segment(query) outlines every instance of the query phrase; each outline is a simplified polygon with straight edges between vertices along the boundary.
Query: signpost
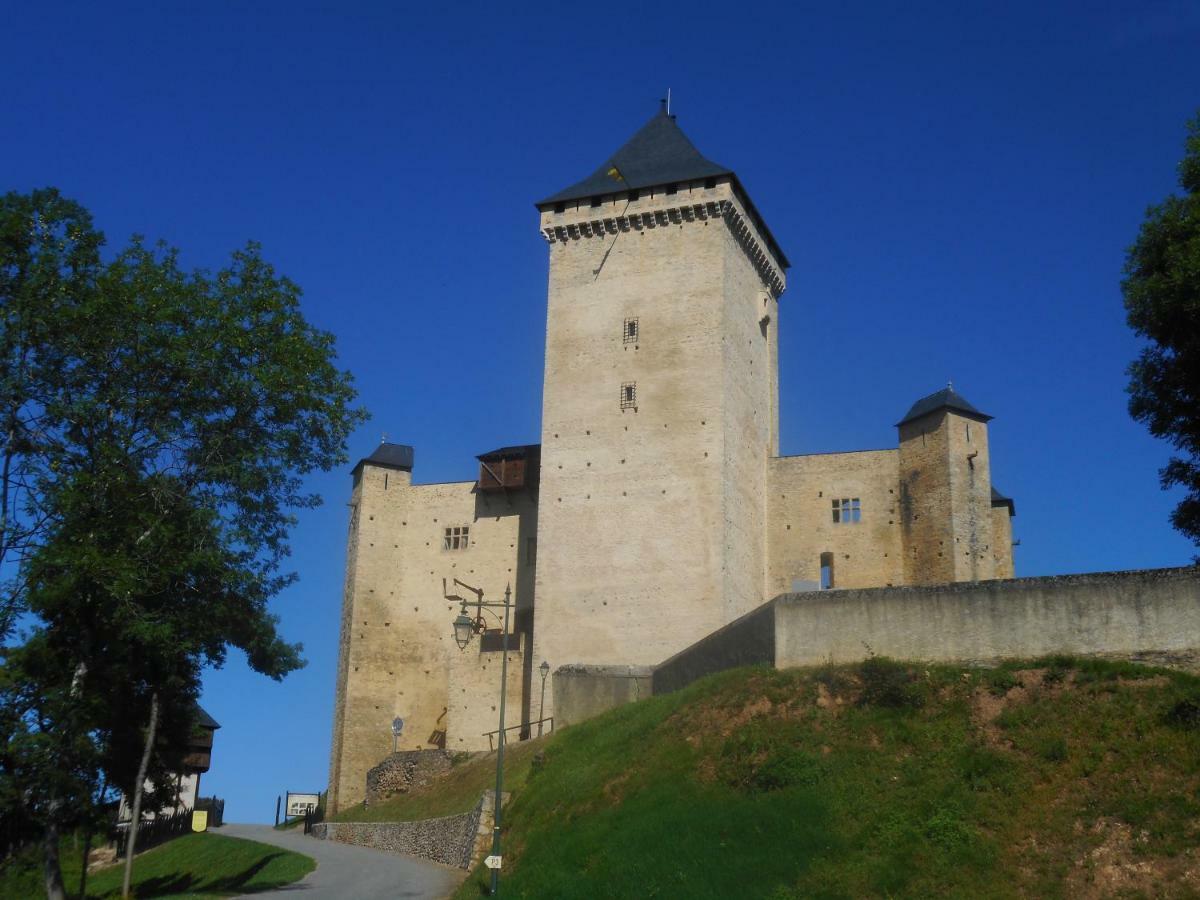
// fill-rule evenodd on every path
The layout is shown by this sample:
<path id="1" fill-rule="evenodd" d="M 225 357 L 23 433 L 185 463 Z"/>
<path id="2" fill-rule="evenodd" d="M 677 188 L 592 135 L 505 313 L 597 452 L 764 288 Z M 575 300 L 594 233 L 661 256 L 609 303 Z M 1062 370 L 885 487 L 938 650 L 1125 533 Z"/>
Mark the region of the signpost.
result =
<path id="1" fill-rule="evenodd" d="M 286 806 L 285 817 L 290 818 L 303 816 L 307 812 L 315 811 L 319 802 L 319 793 L 296 793 L 288 791 L 286 795 Z"/>
<path id="2" fill-rule="evenodd" d="M 490 855 L 485 858 L 484 863 L 487 868 L 497 870 L 501 868 L 502 857 L 498 855 Z"/>

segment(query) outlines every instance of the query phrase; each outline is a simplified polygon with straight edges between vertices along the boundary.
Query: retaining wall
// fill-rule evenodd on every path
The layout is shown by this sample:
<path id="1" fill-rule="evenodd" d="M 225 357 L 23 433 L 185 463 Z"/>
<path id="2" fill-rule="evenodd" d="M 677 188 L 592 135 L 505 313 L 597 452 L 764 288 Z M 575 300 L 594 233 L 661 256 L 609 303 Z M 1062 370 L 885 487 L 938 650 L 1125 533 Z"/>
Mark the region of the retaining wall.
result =
<path id="1" fill-rule="evenodd" d="M 487 846 L 491 835 L 493 816 L 493 791 L 487 791 L 472 811 L 453 816 L 406 822 L 351 822 L 347 823 L 329 822 L 313 825 L 312 835 L 317 838 L 419 857 L 463 869 L 471 868 Z M 510 795 L 505 792 L 501 802 L 507 802 Z"/>
<path id="2" fill-rule="evenodd" d="M 1200 661 L 1200 568 L 1188 567 L 909 587 L 843 590 L 784 595 L 775 599 L 775 665 L 779 668 L 859 661 L 873 654 L 908 660 L 982 662 L 1060 653 L 1126 658 L 1196 670 Z"/>

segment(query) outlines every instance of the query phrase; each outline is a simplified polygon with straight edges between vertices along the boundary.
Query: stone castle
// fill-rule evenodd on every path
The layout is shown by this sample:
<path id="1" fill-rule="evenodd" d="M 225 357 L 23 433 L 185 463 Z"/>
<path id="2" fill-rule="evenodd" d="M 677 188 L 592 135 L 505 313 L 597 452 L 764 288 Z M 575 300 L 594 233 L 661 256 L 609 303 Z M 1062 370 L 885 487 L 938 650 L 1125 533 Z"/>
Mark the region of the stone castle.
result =
<path id="1" fill-rule="evenodd" d="M 355 466 L 329 788 L 333 811 L 362 800 L 367 770 L 398 749 L 486 750 L 495 740 L 502 638 L 499 620 L 461 651 L 452 634 L 458 579 L 498 601 L 511 584 L 515 605 L 509 640 L 508 723 L 514 740 L 556 714 L 556 677 L 583 667 L 639 670 L 662 662 L 783 593 L 834 588 L 867 588 L 1012 578 L 1011 502 L 991 485 L 987 416 L 949 386 L 916 402 L 898 422 L 898 446 L 886 450 L 779 456 L 778 322 L 789 263 L 734 171 L 702 157 L 665 110 L 654 117 L 590 177 L 536 204 L 550 257 L 541 443 L 500 448 L 479 456 L 477 478 L 455 483 L 414 484 L 412 447 L 385 442 Z M 406 721 L 398 738 L 390 730 L 396 716 Z M 539 666 L 549 663 L 549 696 Z"/>

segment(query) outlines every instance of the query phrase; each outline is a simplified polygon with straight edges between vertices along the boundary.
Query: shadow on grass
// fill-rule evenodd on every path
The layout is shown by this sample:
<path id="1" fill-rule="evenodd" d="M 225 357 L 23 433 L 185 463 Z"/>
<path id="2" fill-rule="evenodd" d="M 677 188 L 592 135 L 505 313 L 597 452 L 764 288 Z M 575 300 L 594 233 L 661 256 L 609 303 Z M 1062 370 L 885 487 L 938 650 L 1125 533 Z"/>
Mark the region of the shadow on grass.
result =
<path id="1" fill-rule="evenodd" d="M 236 892 L 249 894 L 278 889 L 294 883 L 294 879 L 288 878 L 250 883 L 261 870 L 273 861 L 286 855 L 281 852 L 267 855 L 237 874 L 217 879 L 188 874 L 155 877 L 142 881 L 135 881 L 132 887 L 134 895 L 140 897 L 162 897 L 187 893 L 217 893 Z M 106 897 L 119 896 L 119 890 L 102 895 Z"/>

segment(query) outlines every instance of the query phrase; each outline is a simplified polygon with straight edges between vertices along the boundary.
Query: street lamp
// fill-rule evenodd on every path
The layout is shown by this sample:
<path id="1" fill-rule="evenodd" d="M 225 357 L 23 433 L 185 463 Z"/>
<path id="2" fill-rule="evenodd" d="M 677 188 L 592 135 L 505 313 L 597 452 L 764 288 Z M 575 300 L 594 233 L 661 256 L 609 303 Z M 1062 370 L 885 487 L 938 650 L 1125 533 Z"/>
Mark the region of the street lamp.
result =
<path id="1" fill-rule="evenodd" d="M 544 706 L 546 679 L 550 670 L 550 666 L 548 662 L 544 660 L 539 667 L 539 671 L 541 675 L 541 698 L 539 711 L 538 736 L 542 736 L 544 720 Z"/>
<path id="2" fill-rule="evenodd" d="M 506 585 L 505 596 L 503 602 L 485 601 L 483 590 L 468 585 L 455 578 L 453 583 L 475 594 L 476 600 L 470 601 L 460 596 L 449 594 L 443 579 L 444 597 L 461 602 L 461 609 L 453 624 L 454 639 L 460 650 L 464 650 L 474 634 L 481 634 L 487 629 L 482 613 L 484 609 L 504 608 L 502 642 L 501 692 L 499 706 L 499 723 L 496 780 L 494 798 L 492 855 L 495 859 L 495 866 L 491 870 L 490 894 L 494 896 L 498 894 L 501 847 L 500 837 L 503 778 L 503 761 L 505 744 L 505 705 L 507 689 L 507 656 L 509 649 L 509 625 L 510 611 L 513 607 L 510 585 Z M 476 615 L 473 619 L 467 615 L 468 604 L 474 605 Z"/>

